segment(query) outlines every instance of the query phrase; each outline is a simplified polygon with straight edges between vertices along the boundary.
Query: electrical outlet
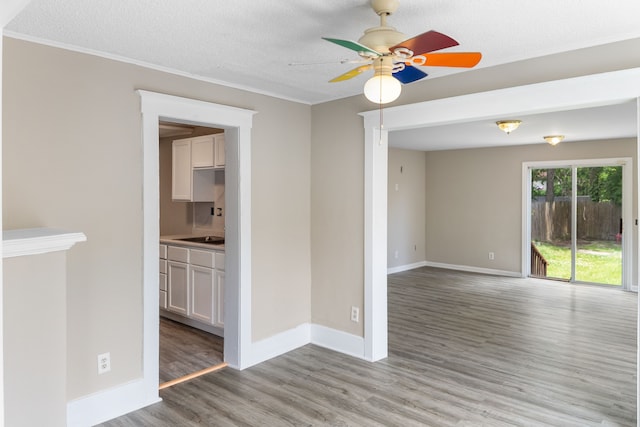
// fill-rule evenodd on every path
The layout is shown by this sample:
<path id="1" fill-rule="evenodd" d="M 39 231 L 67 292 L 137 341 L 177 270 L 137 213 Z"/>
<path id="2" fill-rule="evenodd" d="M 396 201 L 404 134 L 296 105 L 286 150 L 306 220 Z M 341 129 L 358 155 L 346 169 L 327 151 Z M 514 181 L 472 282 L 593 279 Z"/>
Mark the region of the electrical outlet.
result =
<path id="1" fill-rule="evenodd" d="M 495 259 L 495 255 L 494 252 L 489 252 L 488 255 L 489 260 L 493 260 Z"/>
<path id="2" fill-rule="evenodd" d="M 359 322 L 359 308 L 354 306 L 352 306 L 351 309 L 351 321 L 356 322 L 356 323 Z"/>
<path id="3" fill-rule="evenodd" d="M 394 257 L 396 259 L 400 258 L 399 257 L 399 251 L 397 250 L 395 250 Z"/>
<path id="4" fill-rule="evenodd" d="M 97 356 L 98 366 L 98 374 L 103 374 L 108 372 L 111 370 L 110 359 L 110 353 L 108 352 L 106 353 L 100 354 Z"/>

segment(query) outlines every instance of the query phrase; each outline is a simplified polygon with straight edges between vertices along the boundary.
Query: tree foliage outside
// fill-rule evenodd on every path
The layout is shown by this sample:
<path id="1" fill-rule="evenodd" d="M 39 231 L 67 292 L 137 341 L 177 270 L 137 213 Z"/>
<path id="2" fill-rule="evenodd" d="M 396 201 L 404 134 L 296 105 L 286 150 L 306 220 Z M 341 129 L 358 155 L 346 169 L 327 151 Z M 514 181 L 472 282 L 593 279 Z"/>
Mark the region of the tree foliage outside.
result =
<path id="1" fill-rule="evenodd" d="M 611 202 L 619 206 L 622 202 L 622 166 L 603 166 L 601 167 L 582 167 L 577 169 L 577 181 L 578 195 L 588 195 L 593 202 Z M 571 197 L 572 184 L 571 168 L 559 168 L 555 169 L 532 169 L 532 198 L 545 197 L 548 202 L 552 202 L 555 197 Z"/>

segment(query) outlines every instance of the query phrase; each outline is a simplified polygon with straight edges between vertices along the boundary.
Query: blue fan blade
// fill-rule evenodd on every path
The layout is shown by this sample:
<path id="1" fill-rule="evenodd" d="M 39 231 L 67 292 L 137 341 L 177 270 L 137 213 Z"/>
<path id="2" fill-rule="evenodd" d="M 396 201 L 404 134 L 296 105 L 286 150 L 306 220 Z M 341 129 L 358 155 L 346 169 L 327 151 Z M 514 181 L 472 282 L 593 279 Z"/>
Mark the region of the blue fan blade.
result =
<path id="1" fill-rule="evenodd" d="M 406 84 L 419 80 L 427 76 L 427 74 L 420 70 L 412 66 L 405 66 L 404 70 L 393 73 L 393 76 L 401 82 L 401 83 Z"/>

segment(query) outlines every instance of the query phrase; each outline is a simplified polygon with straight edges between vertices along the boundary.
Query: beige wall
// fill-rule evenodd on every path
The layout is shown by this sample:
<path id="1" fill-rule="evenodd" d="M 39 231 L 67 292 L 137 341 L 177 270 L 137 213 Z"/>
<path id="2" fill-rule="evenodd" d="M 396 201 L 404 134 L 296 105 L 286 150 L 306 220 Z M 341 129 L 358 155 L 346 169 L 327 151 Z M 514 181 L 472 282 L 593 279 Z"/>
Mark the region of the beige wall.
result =
<path id="1" fill-rule="evenodd" d="M 427 213 L 426 218 L 426 259 L 431 262 L 469 266 L 515 272 L 521 272 L 522 248 L 522 162 L 554 160 L 574 160 L 625 157 L 633 157 L 634 179 L 633 218 L 637 218 L 637 191 L 636 184 L 637 168 L 635 139 L 585 142 L 564 142 L 555 147 L 543 144 L 510 147 L 426 152 Z M 634 242 L 632 246 L 636 249 L 637 227 L 634 227 Z M 488 252 L 495 252 L 495 260 L 488 260 Z"/>
<path id="2" fill-rule="evenodd" d="M 45 254 L 4 259 L 3 284 L 4 308 L 3 313 L 4 365 L 5 417 L 0 424 L 8 426 L 44 426 L 61 427 L 66 425 L 66 252 L 60 251 Z"/>
<path id="3" fill-rule="evenodd" d="M 49 226 L 84 232 L 89 240 L 68 256 L 68 398 L 73 399 L 141 377 L 142 337 L 142 148 L 140 101 L 134 89 L 143 89 L 223 104 L 257 111 L 252 131 L 252 211 L 253 225 L 252 256 L 253 341 L 262 339 L 309 321 L 310 317 L 310 170 L 310 107 L 100 58 L 12 39 L 4 38 L 3 101 L 3 219 L 5 229 Z M 96 370 L 96 355 L 107 351 L 111 352 L 112 372 L 98 377 Z"/>
<path id="4" fill-rule="evenodd" d="M 361 307 L 360 319 L 364 318 L 363 274 L 364 264 L 363 247 L 364 231 L 363 190 L 364 180 L 362 119 L 357 115 L 364 107 L 349 100 L 312 106 L 313 121 L 312 126 L 311 171 L 312 176 L 311 187 L 312 285 L 312 322 L 361 336 L 363 335 L 363 322 L 355 323 L 350 321 L 350 306 Z"/>
<path id="5" fill-rule="evenodd" d="M 425 177 L 426 165 L 426 152 L 390 148 L 388 152 L 388 210 L 387 267 L 390 268 L 409 265 L 425 261 L 426 257 L 425 249 L 426 185 Z"/>

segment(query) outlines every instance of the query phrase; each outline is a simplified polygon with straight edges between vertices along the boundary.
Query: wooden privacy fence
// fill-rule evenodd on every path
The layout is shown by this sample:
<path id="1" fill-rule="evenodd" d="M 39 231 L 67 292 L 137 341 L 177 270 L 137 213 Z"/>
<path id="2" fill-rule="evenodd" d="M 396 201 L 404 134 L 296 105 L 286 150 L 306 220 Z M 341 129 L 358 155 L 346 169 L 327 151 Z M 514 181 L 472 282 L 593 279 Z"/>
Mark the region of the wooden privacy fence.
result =
<path id="1" fill-rule="evenodd" d="M 592 202 L 589 197 L 578 197 L 577 204 L 577 238 L 581 240 L 616 240 L 616 236 L 621 232 L 621 207 L 609 202 Z M 557 200 L 548 203 L 544 200 L 532 200 L 531 221 L 531 239 L 535 241 L 571 240 L 571 200 Z"/>

